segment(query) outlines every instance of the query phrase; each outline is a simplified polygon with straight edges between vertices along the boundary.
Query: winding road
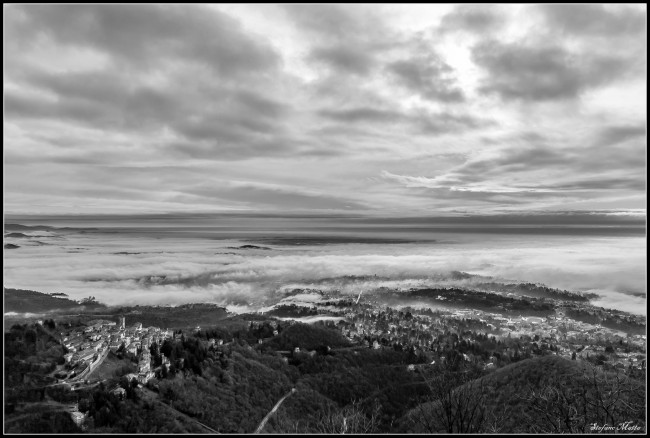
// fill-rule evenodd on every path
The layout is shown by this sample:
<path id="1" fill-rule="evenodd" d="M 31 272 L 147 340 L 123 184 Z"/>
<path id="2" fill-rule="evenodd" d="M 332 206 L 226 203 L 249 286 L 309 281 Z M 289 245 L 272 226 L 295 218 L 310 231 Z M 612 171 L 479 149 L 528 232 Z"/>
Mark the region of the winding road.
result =
<path id="1" fill-rule="evenodd" d="M 270 418 L 277 410 L 284 401 L 287 398 L 291 395 L 296 392 L 296 388 L 292 388 L 291 391 L 284 396 L 279 400 L 268 414 L 263 419 L 254 433 L 257 434 L 261 433 L 267 422 Z"/>

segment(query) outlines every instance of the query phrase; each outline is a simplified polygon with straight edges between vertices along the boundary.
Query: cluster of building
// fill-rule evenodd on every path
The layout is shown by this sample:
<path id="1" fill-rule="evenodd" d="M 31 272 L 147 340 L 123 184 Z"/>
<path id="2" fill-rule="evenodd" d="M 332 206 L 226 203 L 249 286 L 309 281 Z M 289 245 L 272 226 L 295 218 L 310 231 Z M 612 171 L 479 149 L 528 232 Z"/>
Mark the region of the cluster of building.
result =
<path id="1" fill-rule="evenodd" d="M 135 378 L 141 383 L 146 383 L 154 374 L 151 368 L 151 357 L 149 349 L 154 342 L 161 345 L 164 340 L 172 338 L 174 334 L 168 329 L 162 330 L 157 327 L 143 328 L 142 323 L 137 322 L 127 328 L 125 317 L 121 317 L 118 323 L 107 320 L 95 320 L 91 325 L 65 333 L 61 333 L 61 342 L 68 352 L 64 357 L 69 373 L 59 373 L 58 377 L 79 379 L 93 370 L 105 357 L 109 351 L 116 352 L 122 348 L 127 352 L 138 356 L 138 373 L 127 377 Z M 163 357 L 163 364 L 169 364 L 168 360 Z"/>
<path id="2" fill-rule="evenodd" d="M 508 316 L 471 309 L 439 311 L 406 311 L 372 305 L 350 310 L 344 312 L 345 320 L 338 323 L 339 330 L 353 343 L 371 348 L 395 348 L 410 349 L 427 357 L 444 358 L 444 350 L 457 348 L 462 341 L 464 347 L 484 344 L 487 337 L 493 344 L 487 346 L 500 357 L 507 354 L 508 358 L 550 353 L 563 356 L 569 359 L 588 358 L 588 354 L 606 356 L 608 364 L 625 371 L 631 369 L 644 370 L 646 365 L 646 335 L 630 335 L 621 331 L 573 320 L 560 311 L 551 316 L 544 317 L 530 316 Z M 494 356 L 484 354 L 482 360 L 486 369 L 495 366 Z M 476 355 L 462 353 L 466 360 L 476 360 Z M 494 343 L 500 344 L 497 349 Z"/>
<path id="3" fill-rule="evenodd" d="M 149 349 L 143 348 L 138 358 L 138 366 L 137 373 L 130 373 L 125 376 L 129 382 L 135 379 L 138 383 L 142 384 L 146 384 L 155 375 L 151 367 L 151 355 Z M 167 360 L 167 363 L 164 365 L 168 365 L 169 361 Z M 164 356 L 163 354 L 163 359 L 166 359 Z"/>

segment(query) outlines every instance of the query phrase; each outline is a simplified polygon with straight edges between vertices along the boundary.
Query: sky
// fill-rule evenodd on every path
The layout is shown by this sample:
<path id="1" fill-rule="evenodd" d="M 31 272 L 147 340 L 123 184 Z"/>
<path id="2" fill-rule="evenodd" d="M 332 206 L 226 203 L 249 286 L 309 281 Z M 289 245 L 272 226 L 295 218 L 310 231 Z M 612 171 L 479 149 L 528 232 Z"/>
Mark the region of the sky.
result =
<path id="1" fill-rule="evenodd" d="M 540 213 L 573 211 L 646 214 L 646 5 L 336 5 L 328 4 L 292 5 L 57 5 L 4 5 L 4 210 L 12 214 L 97 214 L 175 212 L 232 212 L 349 213 L 373 215 L 430 215 Z"/>

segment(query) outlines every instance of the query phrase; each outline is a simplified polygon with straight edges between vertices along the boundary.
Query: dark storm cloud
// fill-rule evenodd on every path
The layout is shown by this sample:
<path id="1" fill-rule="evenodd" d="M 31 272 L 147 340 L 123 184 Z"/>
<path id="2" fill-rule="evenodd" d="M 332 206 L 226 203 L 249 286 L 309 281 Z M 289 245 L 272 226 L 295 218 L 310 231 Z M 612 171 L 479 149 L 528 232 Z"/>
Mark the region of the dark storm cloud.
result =
<path id="1" fill-rule="evenodd" d="M 19 93 L 9 90 L 5 95 L 5 110 L 7 119 L 48 119 L 73 122 L 95 128 L 123 130 L 142 133 L 167 127 L 187 141 L 167 144 L 167 148 L 198 157 L 211 159 L 243 159 L 260 155 L 270 155 L 280 152 L 289 152 L 292 142 L 285 133 L 284 121 L 289 110 L 282 104 L 249 90 L 232 90 L 225 88 L 201 88 L 186 94 L 175 90 L 157 91 L 146 86 L 138 87 L 131 86 L 117 87 L 110 86 L 111 76 L 105 75 L 107 87 L 102 86 L 104 82 L 91 74 L 83 87 L 74 87 L 75 81 L 83 81 L 86 75 L 69 74 L 60 76 L 51 76 L 34 84 L 56 95 L 56 99 L 45 95 Z M 115 78 L 114 82 L 119 84 L 119 79 Z"/>
<path id="2" fill-rule="evenodd" d="M 146 4 L 136 5 L 125 4 L 121 5 L 96 4 L 92 5 L 12 5 L 8 10 L 10 16 L 19 15 L 18 24 L 12 23 L 9 41 L 20 46 L 22 41 L 28 41 L 35 28 L 42 34 L 61 44 L 73 46 L 89 46 L 111 56 L 118 62 L 123 62 L 140 67 L 153 67 L 165 59 L 173 58 L 204 64 L 220 74 L 228 76 L 271 68 L 278 64 L 279 58 L 269 46 L 247 36 L 237 22 L 224 14 L 202 6 L 178 5 L 174 6 Z"/>
<path id="3" fill-rule="evenodd" d="M 387 71 L 395 77 L 398 83 L 412 92 L 419 95 L 428 100 L 446 102 L 462 102 L 465 98 L 463 92 L 456 84 L 452 68 L 433 52 L 429 52 L 428 54 L 401 60 L 390 63 L 387 67 Z"/>
<path id="4" fill-rule="evenodd" d="M 483 34 L 500 28 L 505 22 L 503 14 L 498 5 L 464 5 L 456 7 L 451 13 L 444 16 L 441 21 L 438 31 L 444 33 L 450 33 L 466 31 L 472 33 Z"/>
<path id="5" fill-rule="evenodd" d="M 171 90 L 161 91 L 145 85 L 129 84 L 126 78 L 114 73 L 104 72 L 74 72 L 49 74 L 42 72 L 31 72 L 17 79 L 20 83 L 35 92 L 23 96 L 10 90 L 7 94 L 6 118 L 48 118 L 75 121 L 97 127 L 114 127 L 119 126 L 125 129 L 141 129 L 152 124 L 157 125 L 173 116 L 180 103 Z"/>
<path id="6" fill-rule="evenodd" d="M 263 115 L 274 118 L 278 118 L 286 115 L 290 110 L 289 106 L 281 102 L 272 99 L 260 93 L 256 93 L 250 90 L 241 90 L 235 91 L 233 96 L 239 106 L 240 105 L 243 110 L 256 113 L 256 115 Z"/>
<path id="7" fill-rule="evenodd" d="M 303 33 L 311 36 L 311 48 L 308 59 L 316 62 L 318 66 L 326 65 L 331 69 L 330 73 L 338 77 L 348 74 L 363 76 L 373 74 L 383 52 L 396 46 L 395 35 L 385 24 L 382 18 L 372 12 L 357 5 L 344 5 L 320 4 L 300 5 L 292 4 L 281 6 L 294 25 Z"/>
<path id="8" fill-rule="evenodd" d="M 17 93 L 13 91 L 7 91 L 5 94 L 5 115 L 7 119 L 53 119 L 67 121 L 73 121 L 86 123 L 94 126 L 111 127 L 119 123 L 119 120 L 113 117 L 113 114 L 95 103 L 79 99 L 69 99 L 62 101 L 45 97 L 38 97 Z"/>
<path id="9" fill-rule="evenodd" d="M 372 57 L 365 48 L 345 46 L 345 45 L 340 46 L 336 46 L 316 48 L 311 53 L 311 58 L 329 65 L 338 70 L 355 74 L 365 74 L 369 73 L 375 62 Z"/>
<path id="10" fill-rule="evenodd" d="M 397 211 L 398 207 L 429 211 L 439 197 L 447 208 L 516 206 L 539 209 L 552 197 L 565 197 L 570 207 L 600 190 L 604 205 L 640 205 L 645 157 L 645 127 L 639 106 L 645 68 L 645 36 L 630 6 L 522 6 L 509 10 L 483 6 L 371 7 L 364 5 L 286 5 L 257 9 L 243 5 L 24 5 L 5 7 L 5 102 L 8 184 L 15 209 L 34 210 L 87 204 L 89 210 L 204 206 L 208 208 L 348 209 Z M 119 171 L 125 165 L 148 166 L 153 170 Z M 586 91 L 608 85 L 608 89 L 577 100 Z M 394 172 L 391 177 L 371 179 L 383 168 Z M 452 151 L 464 158 L 443 158 Z M 94 203 L 94 197 L 116 201 Z M 119 200 L 135 201 L 122 207 Z"/>
<path id="11" fill-rule="evenodd" d="M 278 135 L 282 132 L 283 126 L 276 124 L 282 119 L 282 113 L 262 106 L 250 106 L 249 102 L 240 100 L 232 93 L 225 102 L 213 108 L 204 108 L 199 111 L 192 111 L 184 117 L 180 113 L 173 123 L 173 128 L 191 140 L 205 140 L 212 139 L 216 141 L 234 141 L 243 140 L 249 135 L 253 138 L 259 135 Z"/>
<path id="12" fill-rule="evenodd" d="M 357 122 L 384 122 L 399 121 L 404 119 L 404 114 L 395 110 L 389 110 L 366 107 L 356 107 L 356 108 L 336 110 L 338 109 L 325 109 L 318 112 L 321 116 L 335 121 L 356 123 Z"/>
<path id="13" fill-rule="evenodd" d="M 194 158 L 194 159 L 235 161 L 251 158 L 272 156 L 287 157 L 298 154 L 299 150 L 288 140 L 261 133 L 254 135 L 239 126 L 229 127 L 225 124 L 211 129 L 208 122 L 198 125 L 181 128 L 188 139 L 187 141 L 170 143 L 166 146 L 169 156 L 181 159 Z"/>
<path id="14" fill-rule="evenodd" d="M 5 93 L 6 117 L 11 120 L 32 119 L 49 119 L 97 129 L 143 134 L 170 129 L 179 140 L 166 144 L 166 151 L 180 145 L 179 153 L 211 159 L 239 159 L 287 152 L 293 142 L 286 136 L 286 120 L 291 110 L 290 105 L 276 100 L 265 85 L 278 80 L 279 57 L 267 42 L 249 37 L 234 19 L 204 6 L 110 5 L 24 5 L 10 7 L 9 45 L 15 49 L 8 62 L 12 67 L 11 81 L 18 85 Z M 88 71 L 47 71 L 32 67 L 21 70 L 21 54 L 17 47 L 28 47 L 44 35 L 64 48 L 84 47 L 97 50 L 108 56 L 108 64 L 105 69 Z M 153 73 L 160 81 L 151 81 Z"/>
<path id="15" fill-rule="evenodd" d="M 477 44 L 472 50 L 472 57 L 475 63 L 486 70 L 487 76 L 479 90 L 485 94 L 496 94 L 505 99 L 518 99 L 526 101 L 543 101 L 575 98 L 585 89 L 607 83 L 626 71 L 631 60 L 615 55 L 596 55 L 572 53 L 559 46 L 546 46 L 527 45 L 520 43 L 504 43 L 494 40 Z"/>
<path id="16" fill-rule="evenodd" d="M 645 126 L 637 125 L 622 125 L 618 126 L 611 126 L 604 129 L 598 134 L 598 137 L 595 143 L 596 146 L 613 146 L 632 139 L 639 139 L 646 136 L 646 130 Z"/>
<path id="17" fill-rule="evenodd" d="M 317 40 L 328 40 L 343 43 L 351 40 L 372 39 L 372 36 L 384 33 L 386 29 L 381 20 L 369 10 L 356 5 L 316 4 L 289 4 L 281 6 L 295 24 L 306 32 L 315 36 Z"/>
<path id="18" fill-rule="evenodd" d="M 183 114 L 179 112 L 172 120 L 171 127 L 185 139 L 169 146 L 172 150 L 195 158 L 212 159 L 243 159 L 259 156 L 296 154 L 300 152 L 299 146 L 287 131 L 286 122 L 291 110 L 286 105 L 249 90 L 208 89 L 206 93 L 205 106 L 197 107 L 186 101 L 188 110 Z"/>
<path id="19" fill-rule="evenodd" d="M 547 4 L 536 6 L 542 11 L 547 23 L 553 30 L 576 35 L 613 37 L 643 33 L 646 27 L 646 16 L 642 11 L 625 6 L 618 6 L 614 9 L 601 4 Z"/>

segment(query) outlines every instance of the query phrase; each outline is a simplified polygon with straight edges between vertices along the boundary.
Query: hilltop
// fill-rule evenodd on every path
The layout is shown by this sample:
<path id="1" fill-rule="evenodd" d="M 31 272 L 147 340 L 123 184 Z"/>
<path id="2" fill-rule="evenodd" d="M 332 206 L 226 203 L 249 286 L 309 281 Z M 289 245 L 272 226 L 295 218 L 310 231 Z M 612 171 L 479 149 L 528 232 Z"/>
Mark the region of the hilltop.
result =
<path id="1" fill-rule="evenodd" d="M 597 369 L 582 361 L 569 360 L 556 355 L 549 355 L 524 360 L 504 367 L 484 376 L 471 380 L 440 394 L 441 398 L 421 404 L 409 411 L 400 421 L 400 430 L 419 433 L 446 432 L 471 432 L 484 431 L 516 433 L 565 433 L 588 432 L 591 423 L 606 424 L 613 420 L 643 422 L 645 415 L 644 400 L 645 384 L 621 374 Z M 451 408 L 460 410 L 477 408 L 471 425 L 458 420 L 454 425 L 442 419 L 436 414 Z M 433 384 L 434 392 L 441 387 Z M 550 416 L 541 415 L 544 410 Z M 563 423 L 557 424 L 558 419 Z"/>
<path id="2" fill-rule="evenodd" d="M 265 344 L 266 348 L 274 350 L 292 350 L 296 347 L 312 350 L 320 347 L 327 346 L 332 348 L 339 347 L 346 347 L 350 346 L 350 342 L 340 332 L 332 330 L 315 325 L 297 323 L 288 327 L 278 335 Z"/>
<path id="3" fill-rule="evenodd" d="M 17 232 L 13 232 L 11 233 L 5 234 L 4 238 L 5 237 L 12 238 L 26 238 L 31 237 L 21 233 Z"/>
<path id="4" fill-rule="evenodd" d="M 69 299 L 65 293 L 45 293 L 29 290 L 5 288 L 4 293 L 5 300 L 4 305 L 5 318 L 12 322 L 21 322 L 35 318 L 25 318 L 19 315 L 24 314 L 32 315 L 47 314 L 51 317 L 57 315 L 61 317 L 75 315 L 79 321 L 91 320 L 99 316 L 116 317 L 120 315 L 128 315 L 148 326 L 183 328 L 192 328 L 224 319 L 230 316 L 224 307 L 215 304 L 205 303 L 194 303 L 177 306 L 108 306 L 95 300 L 94 297 L 85 298 L 80 301 Z"/>
<path id="5" fill-rule="evenodd" d="M 3 225 L 6 231 L 37 231 L 50 230 L 55 227 L 41 225 L 29 226 L 18 224 L 8 223 Z"/>
<path id="6" fill-rule="evenodd" d="M 60 311 L 76 311 L 81 312 L 105 307 L 104 305 L 95 301 L 85 301 L 81 303 L 63 297 L 57 298 L 62 295 L 60 293 L 48 294 L 30 290 L 4 288 L 4 312 L 27 313 L 50 313 Z"/>

